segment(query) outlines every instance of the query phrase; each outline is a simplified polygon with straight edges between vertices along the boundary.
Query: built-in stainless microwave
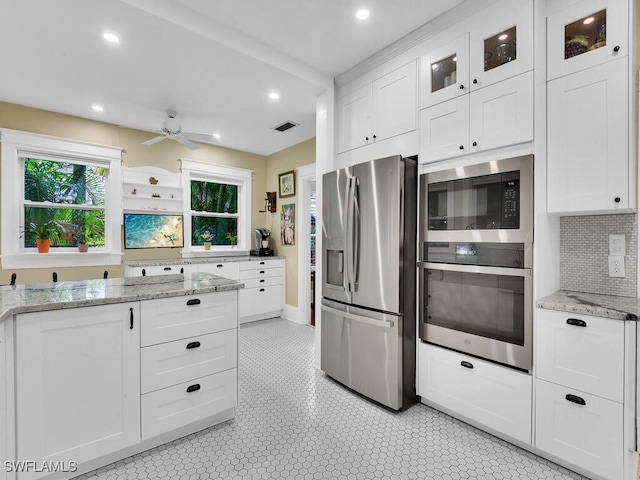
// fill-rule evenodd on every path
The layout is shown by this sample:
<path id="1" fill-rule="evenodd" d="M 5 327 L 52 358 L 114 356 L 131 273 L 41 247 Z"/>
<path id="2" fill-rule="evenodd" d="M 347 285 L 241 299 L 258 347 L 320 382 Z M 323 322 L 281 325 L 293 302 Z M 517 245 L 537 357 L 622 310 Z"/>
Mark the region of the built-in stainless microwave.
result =
<path id="1" fill-rule="evenodd" d="M 522 156 L 424 174 L 421 177 L 421 242 L 428 240 L 432 242 L 445 241 L 532 243 L 533 239 L 533 155 Z"/>

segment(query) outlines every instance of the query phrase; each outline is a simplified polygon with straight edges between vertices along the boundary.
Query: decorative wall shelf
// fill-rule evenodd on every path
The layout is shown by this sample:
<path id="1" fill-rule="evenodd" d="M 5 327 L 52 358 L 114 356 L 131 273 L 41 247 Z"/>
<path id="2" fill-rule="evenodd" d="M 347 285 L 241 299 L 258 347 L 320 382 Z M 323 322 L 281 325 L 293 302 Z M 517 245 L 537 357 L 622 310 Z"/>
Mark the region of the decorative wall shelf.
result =
<path id="1" fill-rule="evenodd" d="M 172 172 L 156 167 L 146 166 L 144 167 L 122 167 L 123 183 L 123 209 L 124 213 L 182 214 L 182 208 L 183 192 L 180 173 Z"/>

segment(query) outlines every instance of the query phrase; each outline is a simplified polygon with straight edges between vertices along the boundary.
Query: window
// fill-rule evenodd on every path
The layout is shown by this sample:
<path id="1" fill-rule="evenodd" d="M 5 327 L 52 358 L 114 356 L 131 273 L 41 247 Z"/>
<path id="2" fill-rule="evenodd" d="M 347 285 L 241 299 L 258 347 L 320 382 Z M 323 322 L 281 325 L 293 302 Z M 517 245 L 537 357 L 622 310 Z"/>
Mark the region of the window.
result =
<path id="1" fill-rule="evenodd" d="M 2 149 L 2 268 L 29 268 L 38 267 L 112 265 L 120 263 L 121 251 L 120 245 L 121 195 L 120 163 L 121 149 L 65 139 L 3 129 L 1 133 Z M 37 237 L 47 235 L 51 241 L 51 249 L 48 255 L 39 255 L 35 247 Z M 90 247 L 89 252 L 78 255 L 78 243 L 87 243 Z"/>
<path id="2" fill-rule="evenodd" d="M 185 245 L 183 256 L 200 255 L 208 248 L 214 253 L 232 250 L 248 250 L 250 246 L 250 237 L 251 171 L 244 169 L 182 159 L 183 188 L 185 192 L 190 192 L 188 204 L 185 204 Z"/>

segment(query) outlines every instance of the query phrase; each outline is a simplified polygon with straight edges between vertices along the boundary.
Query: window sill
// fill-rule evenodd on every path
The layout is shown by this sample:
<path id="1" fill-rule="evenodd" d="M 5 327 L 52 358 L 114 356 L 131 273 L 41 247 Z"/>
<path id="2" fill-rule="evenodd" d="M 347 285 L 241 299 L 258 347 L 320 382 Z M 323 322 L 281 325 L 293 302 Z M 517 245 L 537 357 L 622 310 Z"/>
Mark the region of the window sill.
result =
<path id="1" fill-rule="evenodd" d="M 238 247 L 236 248 L 230 248 L 218 249 L 204 250 L 204 248 L 196 248 L 189 250 L 182 250 L 181 254 L 183 258 L 208 257 L 219 257 L 242 256 L 248 256 L 250 252 L 249 250 Z"/>
<path id="2" fill-rule="evenodd" d="M 1 260 L 3 269 L 20 269 L 39 268 L 62 267 L 76 267 L 112 265 L 121 265 L 122 252 L 114 253 L 101 251 L 81 253 L 76 251 L 72 252 L 58 252 L 50 251 L 49 253 L 41 254 L 34 252 L 5 255 L 3 255 Z"/>

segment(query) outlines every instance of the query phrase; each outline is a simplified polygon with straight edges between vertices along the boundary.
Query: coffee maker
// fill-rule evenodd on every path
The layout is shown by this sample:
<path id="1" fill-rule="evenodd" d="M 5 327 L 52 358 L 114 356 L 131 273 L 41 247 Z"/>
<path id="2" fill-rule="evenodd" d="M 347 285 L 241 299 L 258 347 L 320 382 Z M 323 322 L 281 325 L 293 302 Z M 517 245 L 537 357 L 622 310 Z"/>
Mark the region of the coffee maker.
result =
<path id="1" fill-rule="evenodd" d="M 250 255 L 257 256 L 273 256 L 273 250 L 269 248 L 270 244 L 270 237 L 271 231 L 265 228 L 256 228 L 253 232 L 253 247 L 250 251 Z"/>

